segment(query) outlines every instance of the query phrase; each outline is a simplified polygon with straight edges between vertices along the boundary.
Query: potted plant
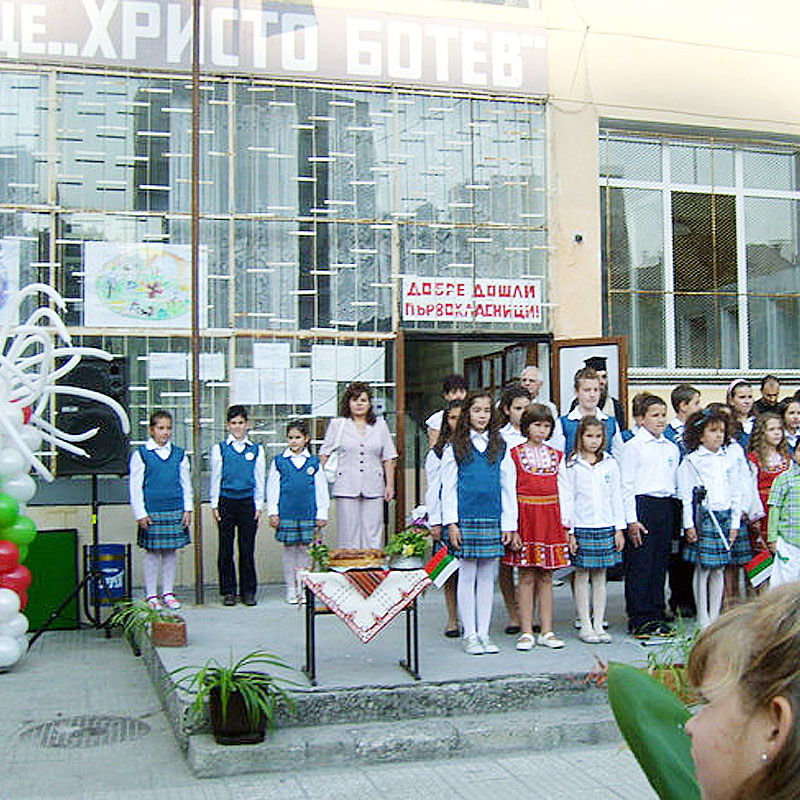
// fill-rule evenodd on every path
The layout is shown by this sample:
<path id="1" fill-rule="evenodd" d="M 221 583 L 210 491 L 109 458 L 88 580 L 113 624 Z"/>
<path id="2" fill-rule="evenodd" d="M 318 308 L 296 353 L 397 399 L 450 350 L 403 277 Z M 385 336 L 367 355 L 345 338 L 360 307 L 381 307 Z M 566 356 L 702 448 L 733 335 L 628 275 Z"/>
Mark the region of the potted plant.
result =
<path id="1" fill-rule="evenodd" d="M 120 627 L 132 643 L 136 642 L 139 636 L 149 634 L 153 645 L 157 647 L 177 647 L 186 646 L 187 640 L 187 630 L 185 618 L 167 609 L 157 610 L 151 609 L 145 601 L 140 600 L 117 603 L 109 619 L 109 624 Z"/>
<path id="2" fill-rule="evenodd" d="M 679 616 L 676 623 L 675 636 L 647 654 L 647 664 L 646 671 L 655 679 L 675 693 L 684 704 L 689 705 L 694 702 L 693 697 L 686 674 L 686 669 L 690 652 L 699 633 L 699 627 L 690 633 L 687 629 L 683 619 Z"/>
<path id="3" fill-rule="evenodd" d="M 207 701 L 215 740 L 219 744 L 230 745 L 259 743 L 264 740 L 266 729 L 273 730 L 276 708 L 280 702 L 292 710 L 295 704 L 281 684 L 300 685 L 288 678 L 272 675 L 263 669 L 276 667 L 283 670 L 292 670 L 290 666 L 277 656 L 260 650 L 250 652 L 234 662 L 232 655 L 225 666 L 212 657 L 199 667 L 180 667 L 169 674 L 175 679 L 171 690 L 179 688 L 195 696 L 189 710 L 195 716 L 202 715 Z"/>
<path id="4" fill-rule="evenodd" d="M 427 516 L 427 509 L 423 506 L 419 506 L 411 512 L 411 522 L 405 527 L 391 536 L 384 551 L 390 556 L 392 569 L 421 569 L 424 564 L 424 557 L 429 531 L 426 524 Z"/>

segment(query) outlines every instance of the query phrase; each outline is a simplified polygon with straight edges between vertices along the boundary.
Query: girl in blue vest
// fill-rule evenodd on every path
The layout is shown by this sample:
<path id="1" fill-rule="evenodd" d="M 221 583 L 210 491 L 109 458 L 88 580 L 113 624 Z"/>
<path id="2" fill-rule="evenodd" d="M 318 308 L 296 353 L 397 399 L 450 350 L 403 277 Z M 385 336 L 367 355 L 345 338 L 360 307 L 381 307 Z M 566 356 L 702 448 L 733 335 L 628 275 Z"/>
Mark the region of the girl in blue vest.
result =
<path id="1" fill-rule="evenodd" d="M 465 651 L 472 655 L 498 653 L 499 649 L 489 638 L 496 562 L 504 553 L 504 545 L 510 544 L 517 527 L 516 470 L 499 431 L 499 420 L 489 393 L 479 390 L 468 398 L 451 443 L 444 450 L 441 462 L 442 527 L 448 526 L 449 541 L 460 560 L 457 594 L 458 608 L 462 623 Z"/>
<path id="2" fill-rule="evenodd" d="M 164 605 L 173 610 L 182 606 L 173 592 L 178 550 L 189 543 L 188 529 L 193 508 L 189 462 L 183 450 L 171 443 L 173 421 L 170 412 L 158 409 L 150 418 L 150 439 L 132 453 L 130 461 L 129 488 L 131 507 L 138 525 L 137 544 L 145 550 L 142 563 L 147 602 L 151 609 L 160 610 Z M 156 590 L 159 564 L 161 568 L 162 592 L 160 599 Z"/>
<path id="3" fill-rule="evenodd" d="M 307 548 L 316 532 L 327 524 L 330 503 L 327 483 L 318 458 L 308 451 L 310 436 L 305 421 L 292 421 L 287 428 L 287 448 L 271 461 L 267 482 L 267 510 L 270 524 L 275 530 L 276 539 L 283 544 L 283 566 L 287 603 L 297 604 L 298 598 L 295 576 L 296 570 L 308 568 Z"/>

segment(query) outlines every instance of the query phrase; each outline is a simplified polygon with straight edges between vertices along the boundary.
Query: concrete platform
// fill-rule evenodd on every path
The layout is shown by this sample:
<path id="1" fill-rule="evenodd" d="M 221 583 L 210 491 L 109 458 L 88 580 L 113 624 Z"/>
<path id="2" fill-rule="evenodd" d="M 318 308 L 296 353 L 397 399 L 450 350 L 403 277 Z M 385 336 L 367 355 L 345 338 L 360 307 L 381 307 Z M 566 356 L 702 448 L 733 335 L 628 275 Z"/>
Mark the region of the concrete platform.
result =
<path id="1" fill-rule="evenodd" d="M 471 656 L 464 654 L 460 640 L 443 637 L 445 617 L 442 594 L 431 587 L 419 602 L 420 681 L 415 680 L 397 664 L 405 654 L 405 625 L 401 615 L 368 644 L 362 644 L 337 617 L 317 617 L 317 686 L 311 686 L 301 671 L 288 675 L 301 685 L 291 688 L 296 704 L 295 711 L 279 710 L 276 731 L 261 745 L 222 747 L 214 743 L 206 717 L 192 718 L 187 710 L 190 698 L 179 692 L 164 693 L 164 707 L 193 773 L 199 777 L 285 771 L 294 765 L 306 770 L 436 758 L 483 757 L 522 751 L 555 749 L 621 741 L 603 690 L 586 678 L 599 658 L 644 665 L 647 650 L 626 633 L 621 584 L 609 584 L 609 619 L 612 644 L 587 646 L 578 639 L 573 623 L 571 594 L 567 585 L 556 588 L 557 633 L 567 645 L 559 651 L 537 646 L 530 652 L 515 651 L 516 637 L 503 633 L 507 620 L 498 595 L 491 634 L 502 650 L 498 655 Z M 198 666 L 211 657 L 224 663 L 259 648 L 279 656 L 298 671 L 305 661 L 305 618 L 302 608 L 285 604 L 281 586 L 268 586 L 259 593 L 257 607 L 223 607 L 216 598 L 203 607 L 185 606 L 190 641 L 186 648 L 153 648 L 145 641 L 142 652 L 155 687 L 169 687 L 171 671 L 186 666 Z"/>

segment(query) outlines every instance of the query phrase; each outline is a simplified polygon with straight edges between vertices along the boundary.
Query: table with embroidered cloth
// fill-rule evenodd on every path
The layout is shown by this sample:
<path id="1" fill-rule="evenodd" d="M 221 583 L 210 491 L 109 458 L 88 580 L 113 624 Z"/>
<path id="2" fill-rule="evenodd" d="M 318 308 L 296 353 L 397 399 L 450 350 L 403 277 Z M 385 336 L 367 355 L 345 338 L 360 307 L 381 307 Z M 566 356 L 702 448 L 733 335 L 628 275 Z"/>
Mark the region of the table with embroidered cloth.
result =
<path id="1" fill-rule="evenodd" d="M 352 568 L 340 571 L 319 572 L 297 571 L 298 584 L 305 588 L 306 663 L 303 670 L 312 684 L 316 686 L 316 664 L 315 617 L 321 614 L 333 614 L 342 620 L 362 643 L 368 643 L 402 611 L 406 611 L 406 658 L 398 664 L 416 679 L 420 680 L 419 669 L 418 624 L 416 599 L 432 582 L 425 569 L 399 570 L 376 568 Z M 317 607 L 317 598 L 325 607 Z"/>

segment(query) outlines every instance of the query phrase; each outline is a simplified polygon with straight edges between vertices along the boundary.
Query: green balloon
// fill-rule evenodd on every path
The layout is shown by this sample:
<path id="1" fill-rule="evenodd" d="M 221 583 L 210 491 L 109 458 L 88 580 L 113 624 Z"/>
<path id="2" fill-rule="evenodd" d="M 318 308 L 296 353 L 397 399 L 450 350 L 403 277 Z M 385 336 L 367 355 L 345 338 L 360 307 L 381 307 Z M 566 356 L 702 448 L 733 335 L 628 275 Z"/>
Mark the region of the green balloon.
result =
<path id="1" fill-rule="evenodd" d="M 19 546 L 25 546 L 31 543 L 36 536 L 37 531 L 35 523 L 29 518 L 25 516 L 18 516 L 15 522 L 10 526 L 3 530 L 3 537 L 8 540 L 13 542 Z"/>
<path id="2" fill-rule="evenodd" d="M 0 493 L 0 529 L 9 527 L 14 524 L 18 516 L 18 501 L 10 495 L 4 493 Z"/>
<path id="3" fill-rule="evenodd" d="M 28 545 L 18 545 L 19 558 L 19 562 L 22 563 L 26 560 L 28 553 Z"/>

